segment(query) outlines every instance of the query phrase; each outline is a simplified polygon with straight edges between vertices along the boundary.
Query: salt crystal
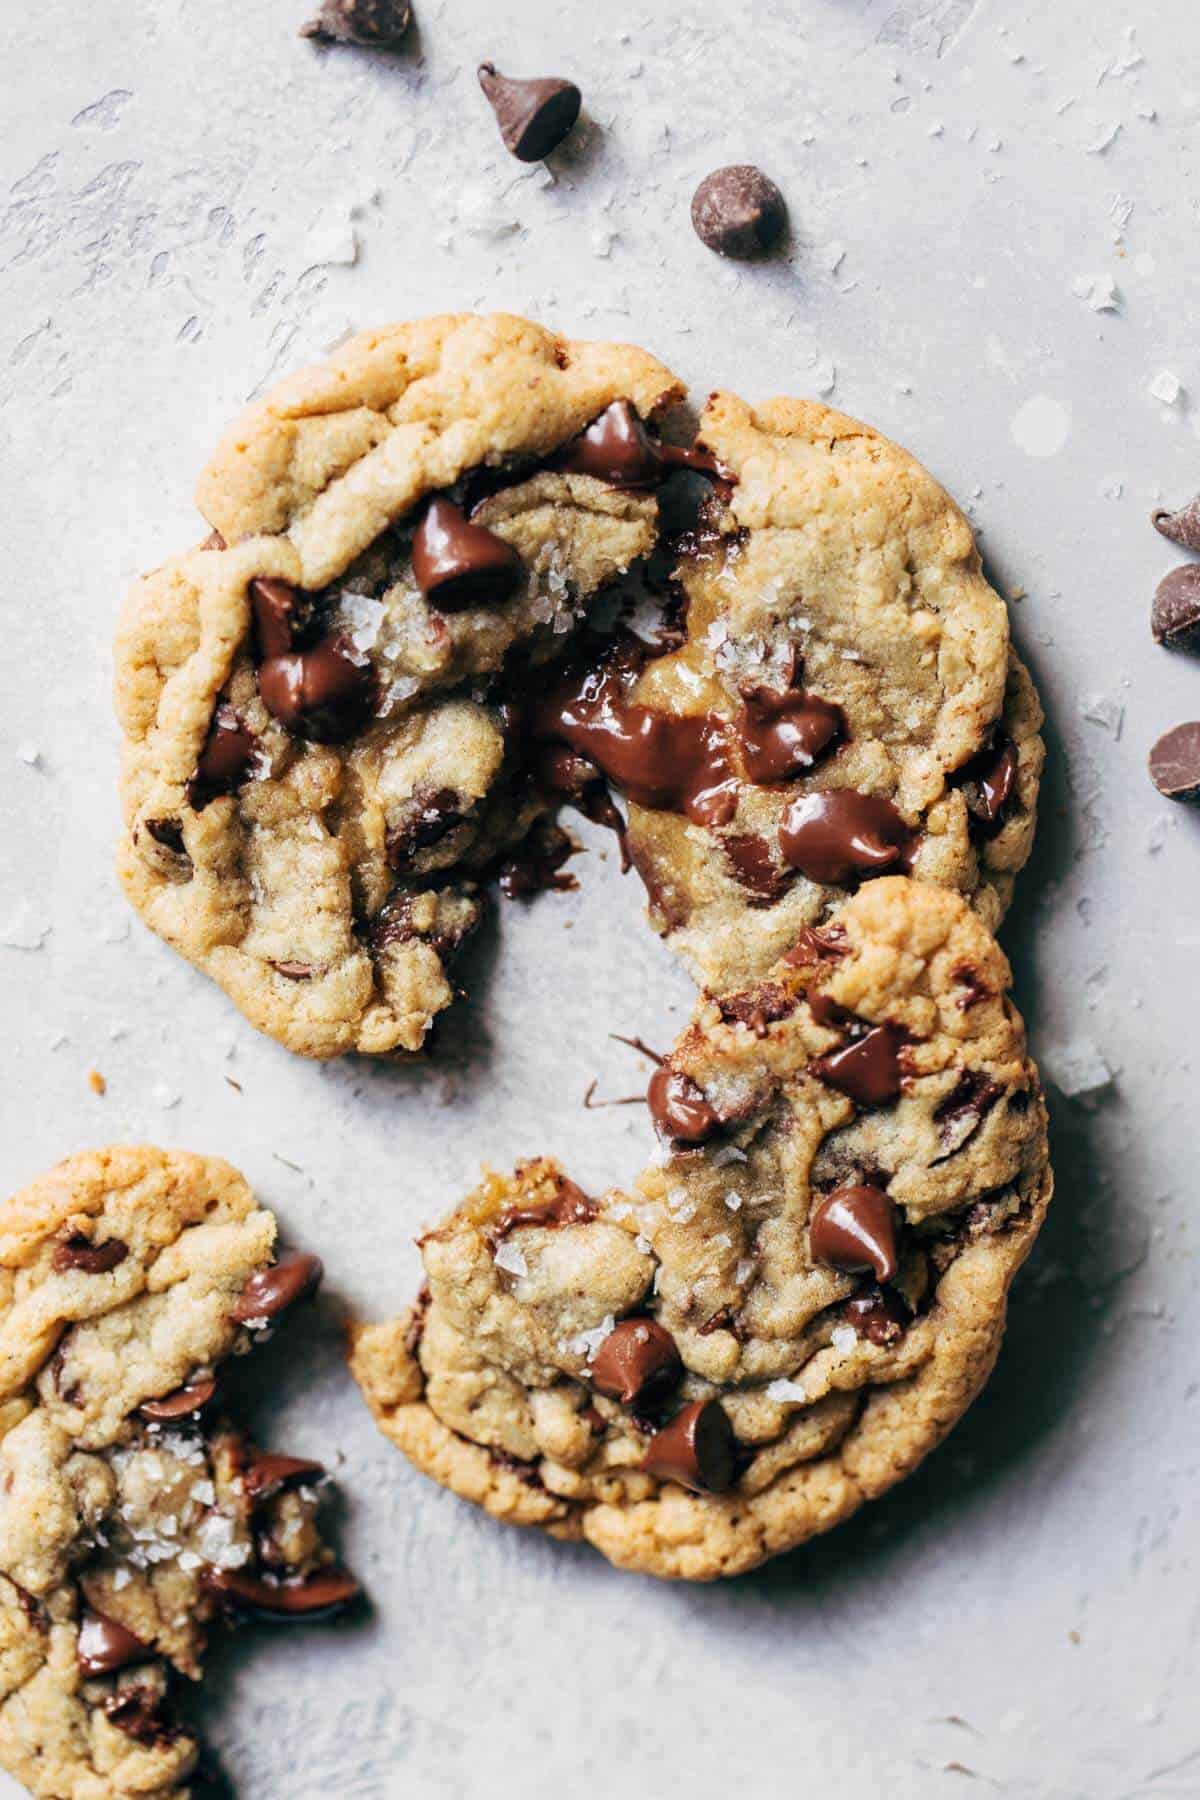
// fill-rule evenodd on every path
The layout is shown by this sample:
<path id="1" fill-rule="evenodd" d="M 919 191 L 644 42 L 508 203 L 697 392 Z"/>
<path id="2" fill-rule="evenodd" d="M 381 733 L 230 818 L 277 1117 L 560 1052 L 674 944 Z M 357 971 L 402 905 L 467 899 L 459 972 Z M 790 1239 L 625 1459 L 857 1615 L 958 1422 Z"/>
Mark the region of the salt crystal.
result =
<path id="1" fill-rule="evenodd" d="M 622 1221 L 631 1216 L 633 1209 L 629 1202 L 623 1201 L 610 1205 L 607 1210 L 608 1217 L 615 1221 Z"/>
<path id="2" fill-rule="evenodd" d="M 616 234 L 609 228 L 597 228 L 591 235 L 591 246 L 594 257 L 605 259 L 611 256 Z"/>
<path id="3" fill-rule="evenodd" d="M 936 121 L 927 128 L 927 135 L 932 138 L 938 138 L 942 136 L 944 132 L 944 126 L 940 121 Z"/>
<path id="4" fill-rule="evenodd" d="M 0 946 L 29 951 L 40 949 L 52 928 L 50 924 L 40 921 L 27 904 L 19 907 L 0 926 Z"/>
<path id="5" fill-rule="evenodd" d="M 842 1355 L 848 1354 L 856 1347 L 858 1340 L 858 1335 L 853 1327 L 842 1325 L 835 1328 L 831 1334 L 831 1344 Z"/>
<path id="6" fill-rule="evenodd" d="M 1076 278 L 1072 285 L 1072 291 L 1078 297 L 1086 301 L 1091 310 L 1098 312 L 1120 310 L 1120 296 L 1113 277 L 1109 272 L 1090 275 L 1082 275 Z"/>
<path id="7" fill-rule="evenodd" d="M 1114 1076 L 1101 1050 L 1090 1038 L 1080 1037 L 1061 1044 L 1043 1048 L 1039 1059 L 1044 1075 L 1065 1096 L 1086 1103 L 1096 1100 L 1113 1086 Z"/>
<path id="8" fill-rule="evenodd" d="M 181 1099 L 181 1091 L 165 1081 L 160 1081 L 151 1088 L 151 1098 L 154 1103 L 164 1109 L 170 1109 L 178 1105 Z"/>
<path id="9" fill-rule="evenodd" d="M 15 754 L 18 760 L 30 767 L 38 767 L 41 762 L 41 752 L 36 746 L 28 742 L 23 742 L 16 745 Z"/>
<path id="10" fill-rule="evenodd" d="M 1093 141 L 1085 146 L 1085 153 L 1091 155 L 1103 155 L 1115 142 L 1122 129 L 1121 121 L 1111 121 L 1101 126 L 1099 133 Z"/>
<path id="11" fill-rule="evenodd" d="M 529 1272 L 527 1261 L 518 1247 L 506 1240 L 499 1245 L 494 1252 L 493 1259 L 495 1266 L 506 1272 L 518 1277 L 526 1277 Z"/>
<path id="12" fill-rule="evenodd" d="M 635 1246 L 641 1254 L 646 1255 L 652 1254 L 653 1246 L 650 1240 L 643 1234 L 639 1233 L 635 1238 Z"/>
<path id="13" fill-rule="evenodd" d="M 615 1317 L 609 1313 L 598 1326 L 580 1332 L 568 1342 L 568 1349 L 575 1354 L 584 1356 L 589 1364 L 593 1361 L 598 1349 L 615 1328 Z"/>
<path id="14" fill-rule="evenodd" d="M 846 253 L 845 245 L 838 241 L 834 241 L 817 249 L 814 253 L 813 259 L 817 266 L 832 276 L 836 273 L 845 257 Z"/>
<path id="15" fill-rule="evenodd" d="M 115 1590 L 119 1591 L 129 1584 L 132 1579 L 131 1571 L 126 1566 L 117 1566 L 113 1572 L 112 1583 Z"/>
<path id="16" fill-rule="evenodd" d="M 724 1203 L 729 1210 L 735 1213 L 740 1210 L 743 1203 L 743 1197 L 735 1191 L 728 1191 L 724 1197 Z"/>
<path id="17" fill-rule="evenodd" d="M 754 1274 L 755 1266 L 753 1260 L 748 1258 L 744 1258 L 739 1260 L 735 1270 L 735 1282 L 739 1287 L 744 1286 L 748 1283 Z"/>
<path id="18" fill-rule="evenodd" d="M 1102 727 L 1119 740 L 1123 729 L 1124 707 L 1114 696 L 1101 693 L 1083 695 L 1079 702 L 1079 711 L 1083 718 Z"/>
<path id="19" fill-rule="evenodd" d="M 771 1381 L 766 1388 L 766 1398 L 776 1402 L 806 1402 L 809 1397 L 807 1391 L 801 1382 L 783 1378 Z"/>
<path id="20" fill-rule="evenodd" d="M 1183 391 L 1180 381 L 1170 370 L 1162 368 L 1150 383 L 1148 390 L 1152 396 L 1167 405 L 1176 405 Z"/>
<path id="21" fill-rule="evenodd" d="M 1147 832 L 1147 848 L 1150 854 L 1158 854 L 1164 847 L 1169 829 L 1173 821 L 1164 815 L 1160 814 L 1152 820 Z"/>

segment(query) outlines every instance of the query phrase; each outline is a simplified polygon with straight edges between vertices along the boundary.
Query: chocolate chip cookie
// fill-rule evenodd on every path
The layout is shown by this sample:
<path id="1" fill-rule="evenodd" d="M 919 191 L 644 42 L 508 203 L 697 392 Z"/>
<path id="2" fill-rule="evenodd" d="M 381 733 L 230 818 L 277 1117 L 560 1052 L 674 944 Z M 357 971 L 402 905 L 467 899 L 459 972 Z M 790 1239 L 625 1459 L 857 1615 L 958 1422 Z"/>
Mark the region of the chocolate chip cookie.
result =
<path id="1" fill-rule="evenodd" d="M 651 921 L 700 979 L 716 991 L 764 975 L 805 925 L 819 924 L 860 882 L 899 871 L 967 895 L 988 926 L 996 927 L 1031 847 L 1043 753 L 1040 708 L 1027 673 L 1011 649 L 1006 606 L 984 579 L 970 527 L 949 496 L 911 456 L 866 426 L 810 402 L 780 399 L 754 409 L 730 394 L 717 394 L 703 411 L 696 455 L 708 452 L 717 476 L 706 520 L 682 539 L 676 574 L 685 606 L 682 642 L 658 656 L 630 638 L 579 662 L 541 701 L 538 730 L 602 772 L 628 803 L 628 849 L 649 890 Z"/>
<path id="2" fill-rule="evenodd" d="M 524 772 L 516 694 L 525 695 L 563 651 L 610 581 L 654 547 L 659 513 L 652 481 L 612 482 L 606 450 L 613 413 L 639 429 L 682 392 L 673 375 L 646 353 L 624 345 L 572 342 L 515 317 L 450 316 L 356 337 L 325 364 L 288 379 L 235 426 L 202 476 L 197 498 L 214 536 L 138 582 L 124 610 L 116 648 L 116 704 L 125 736 L 122 790 L 126 829 L 118 858 L 125 891 L 145 922 L 218 982 L 255 1025 L 304 1055 L 416 1050 L 453 993 L 447 964 L 480 915 L 480 881 L 544 819 L 551 804 Z"/>
<path id="3" fill-rule="evenodd" d="M 237 1173 L 222 1161 L 146 1148 L 118 1148 L 73 1157 L 0 1207 L 0 1766 L 47 1800 L 193 1792 L 199 1745 L 172 1707 L 178 1676 L 198 1680 L 209 1625 L 220 1617 L 309 1618 L 345 1605 L 359 1589 L 323 1544 L 316 1522 L 321 1464 L 256 1448 L 225 1415 L 221 1400 L 222 1367 L 317 1287 L 322 1266 L 311 1254 L 275 1254 L 276 1225 Z"/>
<path id="4" fill-rule="evenodd" d="M 950 1429 L 984 1383 L 1001 1343 L 1009 1284 L 1031 1248 L 1052 1193 L 1043 1097 L 1008 990 L 1009 966 L 978 916 L 960 895 L 897 875 L 872 882 L 847 900 L 828 927 L 804 930 L 765 980 L 701 1002 L 691 1024 L 652 1079 L 648 1100 L 662 1139 L 660 1152 L 632 1190 L 587 1196 L 549 1160 L 492 1176 L 421 1243 L 428 1284 L 416 1306 L 395 1321 L 357 1329 L 353 1370 L 381 1427 L 425 1473 L 501 1518 L 592 1543 L 615 1563 L 660 1575 L 701 1579 L 740 1572 L 833 1526 L 911 1471 Z"/>

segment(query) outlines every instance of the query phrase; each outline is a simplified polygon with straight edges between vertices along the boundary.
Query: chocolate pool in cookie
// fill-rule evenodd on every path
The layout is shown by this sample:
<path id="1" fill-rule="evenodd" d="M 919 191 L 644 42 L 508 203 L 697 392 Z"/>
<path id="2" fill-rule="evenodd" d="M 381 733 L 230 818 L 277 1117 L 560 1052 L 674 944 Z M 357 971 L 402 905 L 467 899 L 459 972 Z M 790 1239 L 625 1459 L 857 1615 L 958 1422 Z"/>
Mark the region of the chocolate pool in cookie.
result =
<path id="1" fill-rule="evenodd" d="M 163 1794 L 192 1788 L 200 1750 L 177 1705 L 180 1687 L 197 1679 L 213 1622 L 312 1620 L 343 1609 L 359 1592 L 358 1582 L 335 1562 L 317 1527 L 322 1464 L 258 1448 L 231 1422 L 221 1396 L 228 1358 L 248 1350 L 314 1292 L 322 1275 L 318 1258 L 304 1252 L 274 1253 L 275 1223 L 233 1169 L 219 1161 L 146 1149 L 119 1149 L 74 1157 L 0 1208 L 0 1255 L 6 1272 L 0 1329 L 0 1762 L 35 1795 Z"/>
<path id="2" fill-rule="evenodd" d="M 805 929 L 764 980 L 702 1000 L 691 1024 L 652 1078 L 648 1099 L 661 1150 L 633 1188 L 586 1196 L 548 1159 L 490 1178 L 421 1243 L 428 1285 L 417 1307 L 392 1322 L 357 1329 L 351 1364 L 381 1428 L 428 1475 L 502 1519 L 593 1543 L 615 1563 L 661 1575 L 701 1579 L 739 1572 L 828 1528 L 910 1472 L 955 1423 L 986 1379 L 1001 1343 L 1009 1285 L 1032 1245 L 1052 1193 L 1041 1088 L 1007 992 L 1011 972 L 985 925 L 959 894 L 886 874 L 862 886 L 827 928 Z"/>

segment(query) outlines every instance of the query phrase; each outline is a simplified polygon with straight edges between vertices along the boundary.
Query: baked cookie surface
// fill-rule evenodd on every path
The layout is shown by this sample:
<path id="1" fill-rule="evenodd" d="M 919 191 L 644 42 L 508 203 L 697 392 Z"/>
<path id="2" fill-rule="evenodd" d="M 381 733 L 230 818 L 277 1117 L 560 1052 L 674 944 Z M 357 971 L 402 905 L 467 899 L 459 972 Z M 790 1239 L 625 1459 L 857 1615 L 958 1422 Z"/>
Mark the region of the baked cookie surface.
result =
<path id="1" fill-rule="evenodd" d="M 479 916 L 479 882 L 548 810 L 522 771 L 511 691 L 558 657 L 606 585 L 654 547 L 659 509 L 650 485 L 618 485 L 588 471 L 605 463 L 576 439 L 615 403 L 648 420 L 683 392 L 664 366 L 632 346 L 571 342 L 518 318 L 460 315 L 362 334 L 323 365 L 284 382 L 230 432 L 202 477 L 197 498 L 215 539 L 144 577 L 127 600 L 116 644 L 116 705 L 124 733 L 122 883 L 143 920 L 222 986 L 253 1023 L 294 1050 L 313 1056 L 420 1049 L 433 1017 L 454 997 L 446 965 Z"/>
<path id="2" fill-rule="evenodd" d="M 836 1524 L 910 1472 L 958 1420 L 989 1374 L 1003 1335 L 1008 1287 L 1035 1239 L 1052 1191 L 1042 1094 L 1008 990 L 1009 966 L 982 922 L 959 895 L 897 876 L 866 885 L 822 932 L 806 931 L 764 982 L 701 1002 L 692 1023 L 652 1079 L 648 1098 L 664 1147 L 633 1189 L 587 1197 L 549 1160 L 485 1183 L 421 1243 L 428 1285 L 416 1307 L 394 1321 L 356 1329 L 351 1366 L 382 1429 L 426 1474 L 503 1519 L 590 1541 L 616 1564 L 665 1576 L 704 1579 L 740 1572 Z"/>
<path id="3" fill-rule="evenodd" d="M 138 1147 L 74 1156 L 0 1207 L 0 1766 L 45 1800 L 108 1800 L 199 1791 L 197 1739 L 173 1712 L 178 1677 L 198 1679 L 209 1624 L 221 1616 L 311 1617 L 352 1600 L 358 1583 L 335 1564 L 317 1529 L 321 1464 L 257 1449 L 221 1412 L 221 1365 L 316 1288 L 322 1270 L 316 1258 L 296 1251 L 274 1259 L 275 1222 L 233 1168 L 219 1160 Z"/>

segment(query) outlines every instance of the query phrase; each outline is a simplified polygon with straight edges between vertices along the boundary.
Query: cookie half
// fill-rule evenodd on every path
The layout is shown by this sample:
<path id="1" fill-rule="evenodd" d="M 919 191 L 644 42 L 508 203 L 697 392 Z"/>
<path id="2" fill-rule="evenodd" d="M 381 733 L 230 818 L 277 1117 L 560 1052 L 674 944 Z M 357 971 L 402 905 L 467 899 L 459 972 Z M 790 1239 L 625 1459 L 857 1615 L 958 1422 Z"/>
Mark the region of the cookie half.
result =
<path id="1" fill-rule="evenodd" d="M 38 1797 L 157 1795 L 192 1789 L 200 1753 L 196 1738 L 173 1709 L 180 1678 L 198 1680 L 209 1627 L 220 1618 L 308 1619 L 346 1605 L 359 1584 L 335 1563 L 317 1528 L 321 1464 L 256 1448 L 226 1415 L 221 1400 L 222 1366 L 316 1289 L 322 1265 L 304 1252 L 275 1256 L 276 1224 L 224 1161 L 146 1148 L 116 1148 L 71 1158 L 0 1207 L 0 1764 Z"/>
<path id="2" fill-rule="evenodd" d="M 633 346 L 572 342 L 515 317 L 461 315 L 397 326 L 355 338 L 326 363 L 287 380 L 236 425 L 203 475 L 197 497 L 215 537 L 140 580 L 127 601 L 116 641 L 116 702 L 123 732 L 121 881 L 145 922 L 221 985 L 253 1024 L 307 1056 L 420 1049 L 432 1020 L 454 997 L 447 964 L 479 916 L 479 881 L 524 840 L 549 806 L 522 769 L 520 717 L 513 703 L 563 651 L 608 584 L 656 544 L 655 475 L 609 480 L 620 443 L 683 391 L 663 365 Z"/>
<path id="3" fill-rule="evenodd" d="M 649 1099 L 664 1147 L 633 1189 L 586 1196 L 549 1160 L 491 1178 L 422 1243 L 428 1285 L 418 1305 L 397 1320 L 356 1330 L 351 1365 L 381 1428 L 425 1473 L 501 1518 L 592 1542 L 618 1566 L 700 1580 L 740 1572 L 835 1525 L 909 1473 L 954 1425 L 985 1381 L 1001 1345 L 1009 1285 L 1033 1244 L 1052 1192 L 1042 1091 L 1008 992 L 1009 965 L 981 921 L 959 895 L 897 876 L 875 881 L 847 901 L 827 931 L 805 933 L 765 981 L 704 1001 L 652 1082 Z"/>

